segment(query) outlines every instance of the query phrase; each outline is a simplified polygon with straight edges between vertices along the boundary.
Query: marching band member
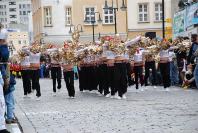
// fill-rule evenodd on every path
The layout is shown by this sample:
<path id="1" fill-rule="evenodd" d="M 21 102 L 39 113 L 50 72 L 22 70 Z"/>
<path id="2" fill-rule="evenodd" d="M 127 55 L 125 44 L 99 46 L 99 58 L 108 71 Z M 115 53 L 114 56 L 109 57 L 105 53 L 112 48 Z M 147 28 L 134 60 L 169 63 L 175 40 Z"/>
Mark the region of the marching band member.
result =
<path id="1" fill-rule="evenodd" d="M 38 44 L 33 44 L 31 48 L 30 49 L 30 69 L 31 75 L 32 87 L 33 91 L 36 90 L 36 93 L 37 99 L 35 100 L 39 101 L 40 99 L 41 94 L 40 87 L 39 79 L 40 79 L 39 75 L 40 71 L 39 68 L 40 70 L 40 61 L 41 53 L 38 46 L 36 45 Z"/>
<path id="2" fill-rule="evenodd" d="M 58 48 L 53 48 L 53 47 L 50 49 L 48 49 L 48 52 L 50 56 L 50 62 L 51 60 L 50 64 L 51 72 L 51 76 L 53 84 L 53 92 L 54 92 L 53 96 L 56 96 L 56 80 L 58 84 L 57 89 L 60 90 L 61 88 L 61 83 L 62 73 L 60 61 L 60 56 Z"/>
<path id="3" fill-rule="evenodd" d="M 109 92 L 110 94 L 108 86 L 108 82 L 107 75 L 108 77 L 107 72 L 107 63 L 106 65 L 107 56 L 108 42 L 106 41 L 103 45 L 103 51 L 102 55 L 100 59 L 99 72 L 99 91 L 102 96 L 104 91 L 104 96 L 107 96 L 108 97 Z"/>
<path id="4" fill-rule="evenodd" d="M 107 68 L 107 72 L 108 76 L 107 74 L 108 82 L 108 88 L 110 88 L 111 92 L 111 98 L 114 98 L 115 96 L 115 64 L 114 66 L 115 62 L 115 53 L 113 51 L 109 50 L 107 52 L 107 62 L 106 60 Z M 107 94 L 106 97 L 110 97 L 110 94 Z"/>
<path id="5" fill-rule="evenodd" d="M 169 88 L 170 86 L 170 70 L 169 55 L 169 44 L 167 42 L 163 42 L 162 45 L 162 49 L 161 49 L 159 54 L 160 58 L 160 62 L 159 64 L 161 75 L 162 75 L 163 85 L 166 91 L 169 91 L 168 87 Z"/>
<path id="6" fill-rule="evenodd" d="M 155 89 L 156 87 L 156 65 L 154 53 L 152 53 L 151 51 L 147 50 L 146 50 L 144 51 L 145 55 L 144 53 L 145 57 L 145 75 L 144 79 L 145 87 L 149 86 L 148 85 L 148 81 L 150 70 L 151 68 L 152 70 L 152 77 L 153 81 L 152 82 L 152 86 L 153 84 Z"/>
<path id="7" fill-rule="evenodd" d="M 134 57 L 134 66 L 135 80 L 136 88 L 138 91 L 139 87 L 139 78 L 140 80 L 141 86 L 143 86 L 143 64 L 144 66 L 143 62 L 143 58 L 144 60 L 143 55 L 143 51 L 139 48 L 141 47 L 137 47 L 136 50 Z M 141 91 L 143 91 L 143 88 L 141 88 Z"/>
<path id="8" fill-rule="evenodd" d="M 72 51 L 68 48 L 63 48 L 64 54 L 66 54 L 66 58 L 65 59 L 63 55 L 63 60 L 62 58 L 63 62 L 62 64 L 63 68 L 63 72 L 64 78 L 66 85 L 66 87 L 68 91 L 69 98 L 74 99 L 75 97 L 74 81 L 74 73 L 73 66 L 74 68 L 73 61 L 72 57 L 69 56 L 73 56 L 74 52 L 75 51 Z"/>
<path id="9" fill-rule="evenodd" d="M 19 53 L 19 54 L 21 58 L 20 60 L 21 70 L 22 68 L 21 72 L 23 85 L 24 93 L 24 98 L 29 98 L 31 97 L 27 96 L 31 94 L 31 87 L 30 72 L 30 63 L 29 48 L 27 47 L 25 45 Z"/>

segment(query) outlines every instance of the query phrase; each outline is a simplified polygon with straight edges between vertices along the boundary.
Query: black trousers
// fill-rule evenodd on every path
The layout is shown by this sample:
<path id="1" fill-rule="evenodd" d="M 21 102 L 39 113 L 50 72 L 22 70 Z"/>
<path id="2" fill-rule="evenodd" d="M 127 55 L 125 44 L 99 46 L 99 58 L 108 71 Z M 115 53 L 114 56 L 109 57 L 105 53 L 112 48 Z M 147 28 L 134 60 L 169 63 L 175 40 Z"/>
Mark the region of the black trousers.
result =
<path id="1" fill-rule="evenodd" d="M 82 87 L 83 83 L 82 82 L 84 77 L 83 76 L 83 67 L 78 67 L 78 73 L 79 83 L 79 87 L 80 91 L 83 91 L 83 85 Z"/>
<path id="2" fill-rule="evenodd" d="M 31 78 L 30 74 L 30 70 L 21 70 L 22 81 L 23 83 L 24 95 L 30 94 L 31 92 L 31 79 L 29 78 Z"/>
<path id="3" fill-rule="evenodd" d="M 118 90 L 118 95 L 121 97 L 123 97 L 121 96 L 127 92 L 127 72 L 126 63 L 115 63 L 115 89 L 116 93 Z"/>
<path id="4" fill-rule="evenodd" d="M 86 79 L 87 79 L 86 83 L 87 87 L 86 86 L 87 90 L 92 91 L 93 90 L 97 90 L 96 83 L 96 77 L 95 66 L 88 66 L 90 67 L 86 67 L 87 72 L 86 75 L 87 75 Z"/>
<path id="5" fill-rule="evenodd" d="M 108 68 L 108 72 L 107 70 L 108 76 L 108 88 L 110 88 L 112 97 L 114 94 L 115 96 L 115 67 L 113 66 L 109 67 Z"/>
<path id="6" fill-rule="evenodd" d="M 108 82 L 108 69 L 106 64 L 103 64 L 99 65 L 99 73 L 98 71 L 99 75 L 99 92 L 102 94 L 104 90 L 104 95 L 106 95 L 110 93 L 109 91 Z"/>
<path id="7" fill-rule="evenodd" d="M 68 94 L 70 97 L 74 97 L 75 96 L 74 81 L 74 71 L 65 71 L 64 74 L 64 78 L 66 85 L 67 91 L 68 89 Z"/>
<path id="8" fill-rule="evenodd" d="M 56 80 L 58 84 L 57 88 L 60 89 L 61 87 L 61 80 L 62 76 L 61 67 L 51 67 L 51 76 L 53 83 L 53 92 L 56 92 Z"/>
<path id="9" fill-rule="evenodd" d="M 152 76 L 153 82 L 152 80 L 152 85 L 156 85 L 156 72 L 155 61 L 150 61 L 152 62 L 145 62 L 145 79 L 144 77 L 145 86 L 148 86 L 148 80 L 150 72 L 149 68 L 150 69 L 152 69 Z"/>
<path id="10" fill-rule="evenodd" d="M 160 70 L 162 77 L 164 88 L 170 87 L 170 63 L 161 63 L 159 64 L 160 66 Z"/>
<path id="11" fill-rule="evenodd" d="M 143 67 L 141 66 L 134 66 L 135 79 L 136 89 L 139 89 L 139 80 L 140 78 L 141 87 L 143 84 Z"/>
<path id="12" fill-rule="evenodd" d="M 127 76 L 128 86 L 130 86 L 134 84 L 131 77 L 132 72 L 131 65 L 132 64 L 128 63 L 126 64 L 127 70 Z"/>
<path id="13" fill-rule="evenodd" d="M 32 86 L 33 91 L 34 90 L 36 90 L 36 96 L 39 97 L 41 96 L 40 87 L 39 79 L 40 77 L 39 78 L 40 72 L 39 68 L 38 70 L 30 70 L 31 75 L 30 73 L 31 76 Z"/>

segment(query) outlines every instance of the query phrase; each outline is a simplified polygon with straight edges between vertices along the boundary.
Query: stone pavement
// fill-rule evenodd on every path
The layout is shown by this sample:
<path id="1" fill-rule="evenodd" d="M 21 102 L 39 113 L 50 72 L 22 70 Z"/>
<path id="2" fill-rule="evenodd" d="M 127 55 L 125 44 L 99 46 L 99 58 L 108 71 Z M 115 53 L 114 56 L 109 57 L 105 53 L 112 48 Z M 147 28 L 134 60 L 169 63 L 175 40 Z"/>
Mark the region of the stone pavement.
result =
<path id="1" fill-rule="evenodd" d="M 23 129 L 24 133 L 198 133 L 198 90 L 185 90 L 178 88 L 171 87 L 169 92 L 165 92 L 161 86 L 156 89 L 150 87 L 147 91 L 136 93 L 134 86 L 129 88 L 127 95 L 127 100 L 119 100 L 102 97 L 100 97 L 93 93 L 85 93 L 79 92 L 78 83 L 75 83 L 76 93 L 76 99 L 68 99 L 67 93 L 64 82 L 62 82 L 62 90 L 58 93 L 56 97 L 52 97 L 52 82 L 48 79 L 40 80 L 42 96 L 41 101 L 37 101 L 34 99 L 23 99 L 23 93 L 21 80 L 17 81 L 15 96 L 16 100 L 16 114 Z"/>

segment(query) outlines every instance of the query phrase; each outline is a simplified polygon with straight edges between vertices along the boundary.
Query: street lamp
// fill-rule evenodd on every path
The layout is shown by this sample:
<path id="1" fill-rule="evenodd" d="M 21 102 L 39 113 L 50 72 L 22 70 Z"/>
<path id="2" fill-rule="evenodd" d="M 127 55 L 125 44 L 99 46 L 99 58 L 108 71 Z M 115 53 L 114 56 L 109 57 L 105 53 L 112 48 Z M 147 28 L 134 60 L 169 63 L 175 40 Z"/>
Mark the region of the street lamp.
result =
<path id="1" fill-rule="evenodd" d="M 81 24 L 76 25 L 72 25 L 71 23 L 69 33 L 70 35 L 72 32 L 72 27 L 74 27 L 74 31 L 77 30 L 79 31 L 79 29 L 78 29 L 80 25 L 80 32 L 83 32 L 83 28 Z"/>
<path id="2" fill-rule="evenodd" d="M 116 2 L 116 7 L 114 7 L 114 0 L 112 0 L 112 6 L 108 6 L 107 0 L 105 0 L 105 5 L 103 9 L 104 9 L 104 11 L 112 10 L 114 13 L 115 28 L 115 34 L 117 34 L 117 11 L 119 10 L 118 5 L 118 0 Z M 126 5 L 125 0 L 122 0 L 122 6 L 119 8 L 123 11 L 126 11 L 127 10 L 127 6 Z"/>
<path id="3" fill-rule="evenodd" d="M 165 4 L 164 0 L 162 0 L 162 31 L 163 39 L 165 39 L 165 10 L 164 6 Z"/>
<path id="4" fill-rule="evenodd" d="M 45 33 L 41 33 L 40 43 L 41 45 L 45 44 L 43 36 L 44 37 L 48 35 L 49 34 Z"/>
<path id="5" fill-rule="evenodd" d="M 94 20 L 90 19 L 92 20 L 88 20 L 88 16 L 87 18 L 85 14 L 85 18 L 84 22 L 87 23 L 91 23 L 92 24 L 93 36 L 93 43 L 95 43 L 95 24 L 96 22 L 95 17 L 97 13 L 99 16 L 98 20 L 97 21 L 98 23 L 102 23 L 103 19 L 102 21 L 101 16 L 99 12 L 93 12 L 94 16 Z"/>

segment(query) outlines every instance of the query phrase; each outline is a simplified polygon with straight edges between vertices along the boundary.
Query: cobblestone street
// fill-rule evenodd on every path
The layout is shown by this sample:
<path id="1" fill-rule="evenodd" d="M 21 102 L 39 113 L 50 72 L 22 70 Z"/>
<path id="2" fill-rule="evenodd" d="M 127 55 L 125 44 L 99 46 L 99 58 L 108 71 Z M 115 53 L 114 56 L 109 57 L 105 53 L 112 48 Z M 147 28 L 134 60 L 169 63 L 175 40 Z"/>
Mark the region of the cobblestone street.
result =
<path id="1" fill-rule="evenodd" d="M 64 81 L 62 84 L 62 90 L 58 93 L 56 97 L 52 97 L 52 85 L 51 80 L 45 79 L 40 81 L 42 94 L 41 101 L 37 101 L 34 99 L 23 99 L 23 92 L 21 79 L 17 81 L 15 94 L 16 102 L 16 114 L 25 133 L 198 133 L 198 90 L 183 90 L 180 88 L 171 87 L 169 92 L 163 91 L 163 88 L 159 87 L 156 89 L 150 88 L 143 92 L 136 93 L 134 85 L 128 89 L 127 100 L 119 100 L 102 97 L 100 97 L 93 93 L 85 93 L 79 92 L 78 83 L 75 83 L 76 93 L 76 99 L 68 99 L 67 92 Z"/>

